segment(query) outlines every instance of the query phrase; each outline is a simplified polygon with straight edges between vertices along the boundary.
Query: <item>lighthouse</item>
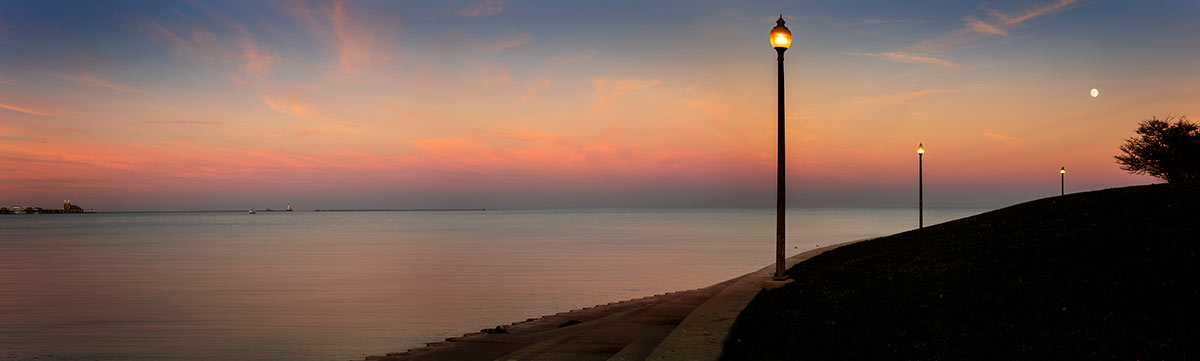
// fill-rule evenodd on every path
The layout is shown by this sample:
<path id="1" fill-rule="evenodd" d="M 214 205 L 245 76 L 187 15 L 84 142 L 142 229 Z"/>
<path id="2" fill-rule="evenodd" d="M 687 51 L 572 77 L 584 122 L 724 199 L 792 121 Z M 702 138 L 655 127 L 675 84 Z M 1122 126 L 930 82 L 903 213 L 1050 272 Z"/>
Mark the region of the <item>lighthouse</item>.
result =
<path id="1" fill-rule="evenodd" d="M 291 212 L 292 210 L 292 208 L 289 202 L 286 209 L 286 211 Z"/>

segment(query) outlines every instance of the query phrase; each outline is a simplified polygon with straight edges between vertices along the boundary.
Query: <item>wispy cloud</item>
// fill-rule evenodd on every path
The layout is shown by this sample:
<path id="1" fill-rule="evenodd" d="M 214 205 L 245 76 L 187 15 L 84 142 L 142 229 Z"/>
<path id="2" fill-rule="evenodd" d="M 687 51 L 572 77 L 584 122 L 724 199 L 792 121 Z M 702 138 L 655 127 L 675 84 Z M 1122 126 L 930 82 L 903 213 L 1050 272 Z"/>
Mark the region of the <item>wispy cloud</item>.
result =
<path id="1" fill-rule="evenodd" d="M 367 67 L 376 62 L 380 50 L 376 45 L 381 42 L 376 39 L 376 34 L 366 27 L 361 19 L 352 19 L 346 8 L 346 1 L 337 1 L 327 4 L 323 4 L 318 8 L 310 8 L 305 2 L 293 1 L 286 4 L 280 8 L 319 40 L 323 40 L 333 50 L 338 61 L 335 69 L 337 73 L 347 75 L 358 75 L 364 73 Z"/>
<path id="2" fill-rule="evenodd" d="M 587 62 L 599 52 L 595 50 L 587 50 L 577 54 L 566 56 L 554 57 L 547 61 L 547 64 L 552 65 L 561 65 L 581 63 Z"/>
<path id="3" fill-rule="evenodd" d="M 33 115 L 44 116 L 50 116 L 51 114 L 39 111 L 21 107 L 4 103 L 0 103 L 0 109 L 4 109 L 17 112 Z"/>
<path id="4" fill-rule="evenodd" d="M 486 76 L 481 80 L 481 84 L 486 85 L 494 85 L 507 83 L 511 81 L 509 74 L 509 70 L 507 67 L 499 66 L 495 72 L 491 74 Z"/>
<path id="5" fill-rule="evenodd" d="M 1018 25 L 1023 22 L 1029 20 L 1046 15 L 1054 14 L 1068 9 L 1073 5 L 1079 2 L 1079 0 L 1060 0 L 1055 3 L 1040 7 L 1025 10 L 1022 14 L 1014 16 L 1006 14 L 997 10 L 990 10 L 989 13 L 1004 24 L 1009 27 Z"/>
<path id="6" fill-rule="evenodd" d="M 465 8 L 454 12 L 454 14 L 459 16 L 476 18 L 479 17 L 489 17 L 500 13 L 504 11 L 504 7 L 503 0 L 487 0 L 480 2 L 474 2 L 470 4 Z"/>
<path id="7" fill-rule="evenodd" d="M 344 124 L 333 123 L 331 124 L 320 124 L 312 126 L 303 126 L 295 124 L 289 125 L 288 129 L 293 132 L 296 136 L 309 137 L 321 139 L 329 139 L 331 135 L 353 133 L 358 132 L 356 127 Z"/>
<path id="8" fill-rule="evenodd" d="M 904 103 L 935 94 L 949 93 L 951 91 L 944 89 L 930 88 L 906 92 L 885 94 L 872 97 L 857 99 L 852 103 L 854 107 L 847 112 L 843 114 L 843 118 L 856 115 L 870 109 L 895 105 Z"/>
<path id="9" fill-rule="evenodd" d="M 688 107 L 698 110 L 718 119 L 723 118 L 728 114 L 730 108 L 725 105 L 703 100 L 696 99 L 688 102 Z"/>
<path id="10" fill-rule="evenodd" d="M 535 84 L 523 93 L 516 101 L 516 103 L 523 103 L 531 99 L 535 96 L 539 94 L 544 90 L 550 87 L 553 83 L 547 78 L 542 78 Z"/>
<path id="11" fill-rule="evenodd" d="M 847 53 L 852 55 L 876 57 L 895 62 L 919 64 L 931 64 L 946 67 L 955 67 L 957 64 L 938 58 L 926 55 L 901 52 L 880 52 L 878 53 Z"/>
<path id="12" fill-rule="evenodd" d="M 274 93 L 266 93 L 262 95 L 262 102 L 274 111 L 304 119 L 331 120 L 331 118 L 319 111 L 316 103 L 312 101 L 306 96 L 307 92 L 311 91 L 312 87 L 307 87 L 293 86 L 283 91 Z"/>
<path id="13" fill-rule="evenodd" d="M 884 24 L 899 23 L 910 23 L 914 21 L 906 19 L 877 19 L 862 19 L 858 21 L 852 23 L 849 25 L 855 26 L 878 25 Z"/>
<path id="14" fill-rule="evenodd" d="M 377 103 L 378 106 L 386 110 L 393 111 L 399 110 L 402 105 L 404 105 L 403 101 L 393 100 L 386 101 Z"/>
<path id="15" fill-rule="evenodd" d="M 1007 30 L 980 20 L 973 16 L 963 17 L 963 21 L 967 24 L 967 28 L 978 33 L 989 35 L 1003 35 L 1007 34 Z"/>
<path id="16" fill-rule="evenodd" d="M 624 96 L 634 91 L 660 84 L 661 80 L 656 78 L 652 79 L 628 78 L 615 79 L 611 77 L 599 77 L 592 80 L 596 96 L 594 106 L 599 107 L 610 101 Z"/>
<path id="17" fill-rule="evenodd" d="M 487 46 L 487 48 L 491 53 L 495 53 L 505 49 L 517 47 L 529 43 L 533 38 L 531 34 L 522 32 L 512 32 L 509 36 L 502 40 L 497 41 Z"/>
<path id="18" fill-rule="evenodd" d="M 149 26 L 153 35 L 163 40 L 178 53 L 195 61 L 209 64 L 217 62 L 234 65 L 234 81 L 243 82 L 252 79 L 261 79 L 269 73 L 275 63 L 279 62 L 279 58 L 257 43 L 249 31 L 243 26 L 222 13 L 219 18 L 238 33 L 236 44 L 232 50 L 223 44 L 222 39 L 200 24 L 193 24 L 190 40 L 176 33 L 169 30 L 153 20 L 149 21 Z"/>
<path id="19" fill-rule="evenodd" d="M 273 65 L 278 61 L 276 57 L 270 54 L 265 48 L 258 46 L 254 40 L 246 36 L 242 41 L 242 49 L 241 58 L 242 62 L 239 69 L 243 74 L 260 77 L 267 75 L 270 71 Z"/>
<path id="20" fill-rule="evenodd" d="M 932 89 L 923 89 L 907 93 L 903 93 L 900 99 L 903 101 L 910 101 L 925 96 L 937 94 L 947 93 L 950 91 L 943 89 Z"/>
<path id="21" fill-rule="evenodd" d="M 108 80 L 96 76 L 85 70 L 82 70 L 77 73 L 72 75 L 64 74 L 59 74 L 59 76 L 65 79 L 70 80 L 82 85 L 95 88 L 104 88 L 121 92 L 130 93 L 141 93 L 140 90 L 116 84 Z"/>
<path id="22" fill-rule="evenodd" d="M 145 123 L 152 124 L 177 125 L 188 125 L 211 126 L 222 126 L 226 124 L 224 122 L 208 120 L 152 120 Z"/>
<path id="23" fill-rule="evenodd" d="M 1080 2 L 1079 0 L 1059 0 L 1053 3 L 1020 11 L 1015 15 L 1010 14 L 996 10 L 988 10 L 988 19 L 982 19 L 975 15 L 968 15 L 963 17 L 964 27 L 954 31 L 931 39 L 923 40 L 910 47 L 911 50 L 923 52 L 933 52 L 942 51 L 991 37 L 1008 35 L 1009 31 L 1027 21 L 1068 10 Z"/>
<path id="24" fill-rule="evenodd" d="M 151 29 L 153 35 L 167 42 L 172 49 L 181 54 L 189 57 L 196 61 L 201 61 L 209 63 L 213 62 L 217 56 L 224 58 L 228 56 L 219 46 L 212 48 L 217 43 L 215 35 L 198 25 L 194 26 L 192 40 L 188 40 L 167 29 L 155 21 L 151 20 L 148 25 Z"/>
<path id="25" fill-rule="evenodd" d="M 1000 141 L 1004 142 L 1013 143 L 1017 143 L 1024 142 L 1024 139 L 1016 137 L 987 132 L 983 133 L 983 135 L 989 138 Z"/>
<path id="26" fill-rule="evenodd" d="M 337 1 L 333 6 L 328 15 L 331 26 L 337 40 L 335 44 L 339 57 L 339 71 L 350 74 L 358 74 L 364 66 L 371 62 L 372 54 L 372 33 L 366 29 L 359 26 L 348 18 L 345 11 L 345 1 Z"/>

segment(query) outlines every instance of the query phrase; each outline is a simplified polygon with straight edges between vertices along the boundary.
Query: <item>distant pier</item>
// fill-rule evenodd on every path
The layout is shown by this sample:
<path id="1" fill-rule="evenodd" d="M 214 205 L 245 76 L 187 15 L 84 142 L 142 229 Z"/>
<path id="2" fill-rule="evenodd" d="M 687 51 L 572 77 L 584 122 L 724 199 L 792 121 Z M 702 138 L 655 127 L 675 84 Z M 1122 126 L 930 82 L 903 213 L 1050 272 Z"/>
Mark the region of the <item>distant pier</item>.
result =
<path id="1" fill-rule="evenodd" d="M 84 209 L 81 207 L 72 204 L 70 200 L 65 200 L 62 209 L 35 207 L 23 207 L 19 205 L 14 205 L 10 207 L 0 207 L 0 214 L 52 214 L 75 213 L 96 213 L 96 210 L 92 209 Z"/>

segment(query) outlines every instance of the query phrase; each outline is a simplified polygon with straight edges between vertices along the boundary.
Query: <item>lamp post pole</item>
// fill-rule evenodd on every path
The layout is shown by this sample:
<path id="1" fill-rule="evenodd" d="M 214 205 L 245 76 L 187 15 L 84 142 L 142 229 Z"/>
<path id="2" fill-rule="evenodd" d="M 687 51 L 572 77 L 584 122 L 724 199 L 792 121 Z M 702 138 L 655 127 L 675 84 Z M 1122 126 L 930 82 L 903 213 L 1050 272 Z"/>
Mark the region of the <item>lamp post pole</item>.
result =
<path id="1" fill-rule="evenodd" d="M 781 15 L 771 33 L 771 42 L 773 47 L 777 52 L 778 76 L 778 118 L 777 141 L 778 154 L 777 159 L 777 189 L 776 250 L 776 265 L 773 279 L 781 281 L 786 279 L 784 254 L 785 250 L 785 127 L 784 74 L 784 53 L 790 45 L 791 39 L 791 34 L 784 24 L 785 22 Z"/>
<path id="2" fill-rule="evenodd" d="M 919 229 L 923 227 L 923 156 L 924 152 L 923 144 L 919 144 L 917 152 L 919 157 L 919 220 Z"/>
<path id="3" fill-rule="evenodd" d="M 1060 168 L 1060 196 L 1066 195 L 1065 194 L 1065 166 Z"/>

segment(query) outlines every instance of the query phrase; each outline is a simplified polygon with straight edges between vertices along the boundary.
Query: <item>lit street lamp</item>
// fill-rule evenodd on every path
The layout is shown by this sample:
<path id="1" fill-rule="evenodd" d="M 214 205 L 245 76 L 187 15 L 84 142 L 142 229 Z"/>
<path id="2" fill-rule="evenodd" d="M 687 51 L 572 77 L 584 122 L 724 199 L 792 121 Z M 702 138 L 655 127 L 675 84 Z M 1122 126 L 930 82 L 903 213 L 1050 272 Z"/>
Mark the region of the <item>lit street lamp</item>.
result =
<path id="1" fill-rule="evenodd" d="M 778 151 L 777 182 L 776 267 L 773 279 L 779 281 L 785 280 L 784 270 L 785 230 L 785 135 L 784 124 L 785 120 L 784 103 L 784 52 L 789 48 L 791 41 L 791 33 L 785 25 L 781 14 L 776 26 L 770 31 L 770 39 L 772 47 L 777 51 L 778 75 L 778 120 L 777 143 Z"/>
<path id="2" fill-rule="evenodd" d="M 923 227 L 923 155 L 925 151 L 923 147 L 923 143 L 919 143 L 917 151 L 919 158 L 919 229 Z"/>
<path id="3" fill-rule="evenodd" d="M 1065 166 L 1060 168 L 1060 196 L 1065 195 Z"/>

